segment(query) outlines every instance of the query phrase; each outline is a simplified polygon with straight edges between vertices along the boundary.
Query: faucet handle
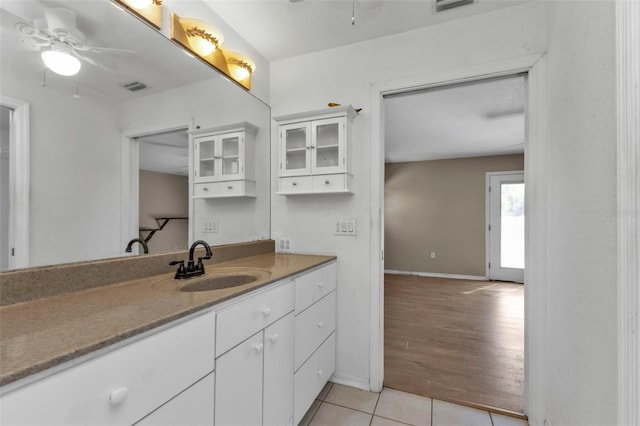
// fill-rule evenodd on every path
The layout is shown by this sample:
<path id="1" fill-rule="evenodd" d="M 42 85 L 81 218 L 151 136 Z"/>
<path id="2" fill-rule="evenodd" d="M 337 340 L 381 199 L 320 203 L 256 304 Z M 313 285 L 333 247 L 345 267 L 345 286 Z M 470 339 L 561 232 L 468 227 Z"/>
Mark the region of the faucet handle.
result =
<path id="1" fill-rule="evenodd" d="M 176 280 L 177 279 L 186 277 L 186 272 L 184 264 L 184 260 L 174 260 L 176 261 L 171 261 L 169 264 L 170 266 L 179 265 L 175 275 Z"/>

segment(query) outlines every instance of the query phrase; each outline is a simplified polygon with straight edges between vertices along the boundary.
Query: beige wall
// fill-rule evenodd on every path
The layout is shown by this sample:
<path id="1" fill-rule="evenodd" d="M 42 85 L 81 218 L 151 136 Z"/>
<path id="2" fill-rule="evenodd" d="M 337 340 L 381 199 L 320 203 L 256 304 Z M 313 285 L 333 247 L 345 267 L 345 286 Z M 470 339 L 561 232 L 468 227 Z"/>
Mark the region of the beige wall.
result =
<path id="1" fill-rule="evenodd" d="M 188 217 L 188 177 L 180 176 L 143 170 L 139 170 L 139 227 L 158 228 L 154 217 Z M 188 242 L 188 220 L 172 220 L 160 231 L 156 232 L 148 244 L 150 254 L 154 253 L 187 248 Z"/>
<path id="2" fill-rule="evenodd" d="M 511 155 L 385 164 L 385 270 L 485 276 L 485 172 L 524 170 L 524 155 Z M 429 258 L 431 251 L 436 253 L 436 259 Z"/>

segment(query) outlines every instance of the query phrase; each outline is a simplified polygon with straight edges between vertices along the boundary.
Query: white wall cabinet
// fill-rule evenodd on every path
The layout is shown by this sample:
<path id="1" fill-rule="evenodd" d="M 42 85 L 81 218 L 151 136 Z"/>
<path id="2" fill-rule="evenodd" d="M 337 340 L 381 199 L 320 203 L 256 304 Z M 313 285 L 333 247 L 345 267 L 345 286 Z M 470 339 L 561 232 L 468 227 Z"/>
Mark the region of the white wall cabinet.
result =
<path id="1" fill-rule="evenodd" d="M 196 130 L 191 132 L 193 140 L 193 180 L 194 184 L 193 193 L 193 198 L 250 197 L 255 197 L 254 143 L 258 128 L 249 122 L 243 122 L 236 124 Z"/>
<path id="2" fill-rule="evenodd" d="M 216 426 L 233 425 L 284 425 L 292 423 L 293 413 L 294 332 L 294 290 L 292 280 L 256 294 L 252 294 L 223 309 L 218 312 L 216 374 L 215 421 Z"/>
<path id="3" fill-rule="evenodd" d="M 130 425 L 140 420 L 209 374 L 214 370 L 214 344 L 215 315 L 212 311 L 180 323 L 38 381 L 16 389 L 1 396 L 0 425 Z M 184 398 L 194 394 L 188 393 Z"/>
<path id="4" fill-rule="evenodd" d="M 302 194 L 351 192 L 351 128 L 351 123 L 357 112 L 350 106 L 344 106 L 303 113 L 274 117 L 279 126 L 279 194 L 286 195 Z"/>

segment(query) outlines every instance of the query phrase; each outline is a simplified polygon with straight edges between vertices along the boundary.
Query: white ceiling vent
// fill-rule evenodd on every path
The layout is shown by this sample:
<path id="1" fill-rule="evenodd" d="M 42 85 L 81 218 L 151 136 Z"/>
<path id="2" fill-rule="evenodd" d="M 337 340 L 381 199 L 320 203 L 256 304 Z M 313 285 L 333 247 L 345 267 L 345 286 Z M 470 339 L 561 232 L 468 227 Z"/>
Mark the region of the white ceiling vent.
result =
<path id="1" fill-rule="evenodd" d="M 474 2 L 474 0 L 436 0 L 436 12 L 440 12 L 449 9 L 465 5 L 470 4 Z"/>
<path id="2" fill-rule="evenodd" d="M 135 92 L 146 88 L 147 86 L 143 83 L 136 81 L 133 82 L 122 85 L 122 86 L 131 92 Z"/>

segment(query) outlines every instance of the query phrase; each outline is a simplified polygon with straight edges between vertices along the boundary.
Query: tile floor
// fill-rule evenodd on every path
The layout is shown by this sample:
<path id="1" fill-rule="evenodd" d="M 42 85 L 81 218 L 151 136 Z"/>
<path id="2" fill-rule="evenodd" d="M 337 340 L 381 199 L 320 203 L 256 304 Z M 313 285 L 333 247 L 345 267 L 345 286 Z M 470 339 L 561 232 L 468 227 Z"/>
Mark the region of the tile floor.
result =
<path id="1" fill-rule="evenodd" d="M 374 393 L 332 383 L 328 383 L 314 402 L 299 425 L 304 426 L 401 426 L 405 425 L 426 426 L 527 426 L 527 421 L 425 397 L 388 388 L 384 388 L 381 393 Z"/>

